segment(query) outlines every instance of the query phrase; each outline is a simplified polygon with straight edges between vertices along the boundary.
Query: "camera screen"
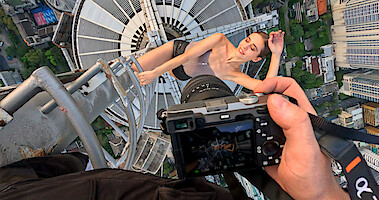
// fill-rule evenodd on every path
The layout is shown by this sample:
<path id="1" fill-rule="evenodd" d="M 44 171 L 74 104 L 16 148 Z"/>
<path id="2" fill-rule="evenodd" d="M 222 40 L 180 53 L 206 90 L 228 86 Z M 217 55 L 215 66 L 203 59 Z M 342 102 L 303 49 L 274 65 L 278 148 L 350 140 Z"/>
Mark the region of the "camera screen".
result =
<path id="1" fill-rule="evenodd" d="M 215 174 L 219 172 L 232 171 L 249 168 L 253 167 L 253 155 L 251 147 L 254 121 L 250 120 L 237 122 L 226 124 L 218 125 L 180 134 L 180 139 L 183 151 L 185 170 L 188 177 L 210 174 Z"/>

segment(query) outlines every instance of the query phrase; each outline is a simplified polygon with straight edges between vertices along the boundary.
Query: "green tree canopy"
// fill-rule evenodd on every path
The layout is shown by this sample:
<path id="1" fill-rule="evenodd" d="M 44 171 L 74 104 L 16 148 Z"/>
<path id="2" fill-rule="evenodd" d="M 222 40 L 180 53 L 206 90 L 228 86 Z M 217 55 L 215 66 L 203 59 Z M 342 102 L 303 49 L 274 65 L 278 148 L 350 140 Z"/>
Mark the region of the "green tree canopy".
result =
<path id="1" fill-rule="evenodd" d="M 294 78 L 303 89 L 307 89 L 316 88 L 321 86 L 323 82 L 322 81 L 322 77 L 317 77 L 309 72 L 302 69 L 303 62 L 302 61 L 298 61 L 297 63 L 296 61 L 296 66 L 292 68 L 292 73 L 291 71 L 292 78 Z"/>
<path id="2" fill-rule="evenodd" d="M 295 38 L 299 38 L 303 36 L 304 36 L 304 31 L 301 25 L 297 24 L 294 25 L 290 27 L 291 31 L 291 35 Z"/>
<path id="3" fill-rule="evenodd" d="M 60 49 L 56 46 L 55 46 L 47 50 L 45 54 L 47 58 L 50 62 L 52 64 L 55 66 L 67 66 L 67 63 Z"/>
<path id="4" fill-rule="evenodd" d="M 5 51 L 7 55 L 8 56 L 12 57 L 16 57 L 17 55 L 17 48 L 14 46 L 8 46 L 5 50 Z"/>
<path id="5" fill-rule="evenodd" d="M 20 59 L 29 66 L 32 67 L 39 67 L 47 64 L 46 56 L 44 54 L 41 49 L 35 50 L 37 49 L 31 49 Z"/>

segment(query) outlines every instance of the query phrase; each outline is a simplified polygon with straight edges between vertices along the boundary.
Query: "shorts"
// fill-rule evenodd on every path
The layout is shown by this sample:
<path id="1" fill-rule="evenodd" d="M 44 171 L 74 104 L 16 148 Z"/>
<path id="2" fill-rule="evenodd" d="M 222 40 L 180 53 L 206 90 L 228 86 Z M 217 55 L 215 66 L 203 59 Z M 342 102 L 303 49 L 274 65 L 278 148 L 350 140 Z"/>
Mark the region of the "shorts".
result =
<path id="1" fill-rule="evenodd" d="M 173 50 L 173 57 L 175 57 L 184 53 L 186 48 L 189 43 L 189 42 L 184 41 L 180 40 L 176 40 L 174 41 Z M 173 75 L 178 79 L 182 81 L 185 81 L 190 79 L 193 77 L 188 76 L 185 72 L 182 64 L 176 68 L 172 70 Z"/>

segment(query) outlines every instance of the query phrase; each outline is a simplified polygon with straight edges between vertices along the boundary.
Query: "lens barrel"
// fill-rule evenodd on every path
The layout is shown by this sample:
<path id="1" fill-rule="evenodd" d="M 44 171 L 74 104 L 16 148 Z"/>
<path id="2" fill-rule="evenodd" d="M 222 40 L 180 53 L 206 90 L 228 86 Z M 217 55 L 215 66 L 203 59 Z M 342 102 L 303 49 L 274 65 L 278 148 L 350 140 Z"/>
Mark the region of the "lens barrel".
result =
<path id="1" fill-rule="evenodd" d="M 190 80 L 184 88 L 182 92 L 181 101 L 181 103 L 185 103 L 198 101 L 216 98 L 224 97 L 228 96 L 232 96 L 234 95 L 230 88 L 221 80 L 218 78 L 212 75 L 201 75 L 195 77 Z"/>

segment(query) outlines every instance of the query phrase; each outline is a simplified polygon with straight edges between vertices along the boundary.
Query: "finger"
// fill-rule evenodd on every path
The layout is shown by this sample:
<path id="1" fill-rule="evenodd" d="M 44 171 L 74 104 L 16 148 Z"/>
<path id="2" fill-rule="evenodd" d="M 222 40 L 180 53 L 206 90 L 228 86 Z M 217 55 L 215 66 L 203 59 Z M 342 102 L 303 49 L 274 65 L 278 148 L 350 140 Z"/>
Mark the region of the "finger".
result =
<path id="1" fill-rule="evenodd" d="M 306 111 L 315 115 L 316 115 L 316 113 L 309 101 L 307 97 L 302 89 L 297 83 L 294 79 L 287 77 L 273 77 L 271 78 L 267 78 L 260 83 L 255 89 L 254 92 L 259 93 L 266 93 L 266 94 L 274 92 L 277 93 L 281 93 L 294 98 L 297 100 L 299 106 L 305 110 Z"/>
<path id="2" fill-rule="evenodd" d="M 271 44 L 272 44 L 273 40 L 273 35 L 271 33 L 270 36 L 268 40 L 268 43 Z"/>
<path id="3" fill-rule="evenodd" d="M 272 40 L 274 36 L 274 33 L 272 31 L 269 36 L 269 41 L 271 39 Z"/>
<path id="4" fill-rule="evenodd" d="M 313 130 L 308 114 L 302 109 L 294 104 L 293 104 L 278 94 L 272 94 L 268 99 L 267 104 L 269 112 L 271 117 L 283 130 L 284 134 L 286 138 L 286 145 L 293 147 L 300 145 L 306 146 L 311 148 L 315 148 L 318 144 L 314 135 Z M 302 144 L 298 144 L 297 145 L 298 141 L 302 141 Z"/>

